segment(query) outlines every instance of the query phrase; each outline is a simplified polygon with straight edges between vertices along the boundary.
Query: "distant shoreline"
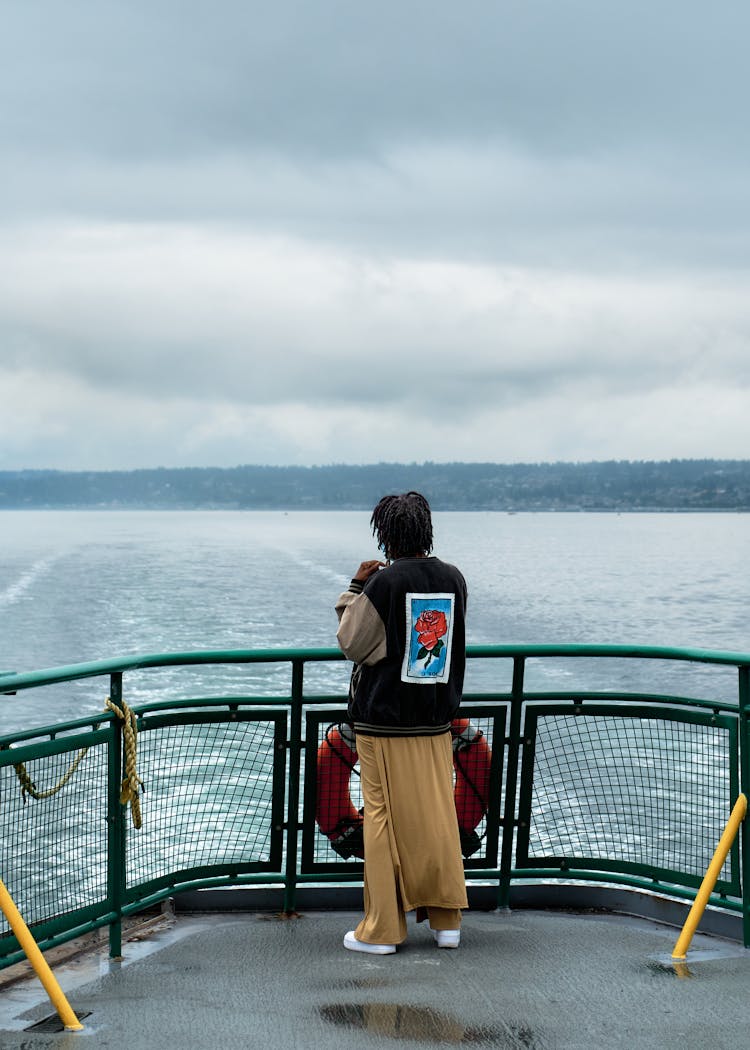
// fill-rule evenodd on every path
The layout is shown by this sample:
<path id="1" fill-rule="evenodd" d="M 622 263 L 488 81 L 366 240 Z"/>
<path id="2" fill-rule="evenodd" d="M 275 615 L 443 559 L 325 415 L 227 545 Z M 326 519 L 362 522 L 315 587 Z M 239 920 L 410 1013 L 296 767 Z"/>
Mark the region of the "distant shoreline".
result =
<path id="1" fill-rule="evenodd" d="M 369 506 L 354 507 L 346 506 L 339 507 L 261 506 L 244 507 L 197 505 L 182 506 L 171 504 L 167 506 L 153 505 L 80 505 L 49 505 L 0 507 L 0 513 L 55 512 L 71 513 L 85 511 L 105 514 L 118 512 L 139 513 L 165 512 L 177 514 L 195 512 L 218 513 L 268 513 L 289 514 L 312 513 L 328 514 L 345 513 L 368 513 L 373 509 Z M 658 514 L 688 515 L 703 514 L 721 515 L 750 513 L 750 507 L 734 507 L 730 508 L 714 507 L 625 507 L 618 509 L 590 507 L 582 508 L 573 507 L 535 508 L 508 510 L 493 508 L 469 508 L 453 507 L 436 509 L 435 514 L 467 513 L 472 514 L 494 514 L 512 516 L 542 514 L 546 515 L 565 514 L 606 514 L 612 516 Z"/>
<path id="2" fill-rule="evenodd" d="M 0 510 L 169 510 L 368 511 L 384 493 L 417 489 L 426 495 L 435 511 L 468 511 L 572 513 L 750 512 L 750 460 L 690 460 L 515 464 L 477 463 L 390 463 L 304 467 L 241 466 L 229 468 L 160 468 L 125 471 L 73 471 L 41 470 L 0 471 Z"/>

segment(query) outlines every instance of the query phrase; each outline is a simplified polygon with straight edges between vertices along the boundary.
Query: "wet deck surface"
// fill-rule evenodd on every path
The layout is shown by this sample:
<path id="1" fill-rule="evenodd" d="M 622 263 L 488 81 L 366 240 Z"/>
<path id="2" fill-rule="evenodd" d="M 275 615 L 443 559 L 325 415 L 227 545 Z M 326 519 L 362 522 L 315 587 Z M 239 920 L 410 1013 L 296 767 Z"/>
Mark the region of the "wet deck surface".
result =
<path id="1" fill-rule="evenodd" d="M 456 952 L 436 949 L 427 927 L 410 925 L 409 940 L 394 956 L 378 957 L 348 952 L 342 948 L 343 935 L 359 918 L 352 913 L 311 913 L 287 922 L 268 915 L 182 917 L 138 943 L 126 943 L 124 962 L 112 962 L 103 954 L 76 959 L 55 971 L 75 1011 L 88 1012 L 83 1033 L 46 1033 L 24 1030 L 54 1013 L 40 985 L 34 981 L 15 984 L 0 993 L 0 1046 L 5 1050 L 36 1050 L 43 1047 L 188 1050 L 268 1048 L 373 1048 L 465 1045 L 533 1050 L 640 1050 L 718 1050 L 748 1046 L 750 1026 L 750 953 L 733 942 L 697 935 L 681 973 L 669 961 L 677 931 L 648 921 L 600 914 L 515 911 L 465 914 L 462 945 Z"/>

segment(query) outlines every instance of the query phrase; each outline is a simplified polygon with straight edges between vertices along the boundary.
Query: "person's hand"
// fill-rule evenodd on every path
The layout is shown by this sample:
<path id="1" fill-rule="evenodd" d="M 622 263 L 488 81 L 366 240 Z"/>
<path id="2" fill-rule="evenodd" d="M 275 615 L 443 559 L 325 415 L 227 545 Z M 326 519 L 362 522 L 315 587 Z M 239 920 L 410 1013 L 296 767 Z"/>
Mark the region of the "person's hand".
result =
<path id="1" fill-rule="evenodd" d="M 363 582 L 378 571 L 380 568 L 385 567 L 386 563 L 376 559 L 374 560 L 367 560 L 362 562 L 354 576 L 353 579 Z"/>

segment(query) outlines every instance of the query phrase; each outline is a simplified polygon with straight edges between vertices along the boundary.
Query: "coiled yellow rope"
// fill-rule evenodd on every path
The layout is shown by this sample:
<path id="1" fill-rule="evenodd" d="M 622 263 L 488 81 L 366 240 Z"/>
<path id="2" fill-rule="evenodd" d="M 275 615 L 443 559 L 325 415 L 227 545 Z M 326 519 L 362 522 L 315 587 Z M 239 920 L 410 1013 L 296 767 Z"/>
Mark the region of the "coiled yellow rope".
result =
<path id="1" fill-rule="evenodd" d="M 122 782 L 120 801 L 124 806 L 130 803 L 132 823 L 136 829 L 140 829 L 142 825 L 140 802 L 140 789 L 143 789 L 143 781 L 138 777 L 136 768 L 137 748 L 137 733 L 136 716 L 125 702 L 119 708 L 108 696 L 105 701 L 105 707 L 117 715 L 123 723 L 123 730 L 125 753 L 125 777 Z M 43 791 L 39 791 L 23 763 L 14 764 L 14 769 L 20 784 L 22 797 L 25 805 L 28 796 L 40 801 L 52 797 L 64 787 L 75 773 L 80 763 L 90 748 L 86 747 L 80 750 L 66 772 L 54 786 Z"/>
<path id="2" fill-rule="evenodd" d="M 51 797 L 61 790 L 74 774 L 83 758 L 89 749 L 87 747 L 80 750 L 66 772 L 61 778 L 56 785 L 43 791 L 39 791 L 23 763 L 14 764 L 14 768 L 20 784 L 22 797 L 25 805 L 27 795 L 37 800 L 41 800 Z"/>
<path id="3" fill-rule="evenodd" d="M 137 741 L 136 715 L 123 700 L 121 708 L 107 697 L 104 706 L 117 715 L 123 723 L 123 729 L 125 756 L 125 776 L 122 782 L 120 801 L 123 805 L 130 803 L 132 821 L 135 828 L 140 829 L 142 825 L 140 802 L 140 791 L 143 787 L 143 781 L 138 777 L 136 769 Z"/>

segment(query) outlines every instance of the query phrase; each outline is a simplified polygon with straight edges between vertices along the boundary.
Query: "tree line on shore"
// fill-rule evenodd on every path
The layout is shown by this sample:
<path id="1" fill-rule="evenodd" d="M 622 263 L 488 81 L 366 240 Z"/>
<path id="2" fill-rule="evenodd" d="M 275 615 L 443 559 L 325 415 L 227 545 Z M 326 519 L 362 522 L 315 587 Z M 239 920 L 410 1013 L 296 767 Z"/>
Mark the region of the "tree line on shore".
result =
<path id="1" fill-rule="evenodd" d="M 140 469 L 127 471 L 78 471 L 34 470 L 0 471 L 0 509 L 102 508 L 163 509 L 370 509 L 384 493 L 417 489 L 426 495 L 435 510 L 547 511 L 750 510 L 750 460 L 704 460 L 559 462 L 515 464 L 479 463 L 383 463 L 362 465 L 205 467 Z"/>

